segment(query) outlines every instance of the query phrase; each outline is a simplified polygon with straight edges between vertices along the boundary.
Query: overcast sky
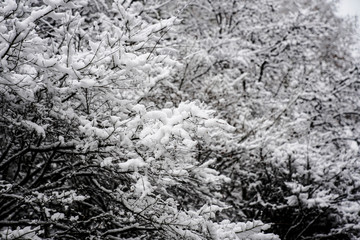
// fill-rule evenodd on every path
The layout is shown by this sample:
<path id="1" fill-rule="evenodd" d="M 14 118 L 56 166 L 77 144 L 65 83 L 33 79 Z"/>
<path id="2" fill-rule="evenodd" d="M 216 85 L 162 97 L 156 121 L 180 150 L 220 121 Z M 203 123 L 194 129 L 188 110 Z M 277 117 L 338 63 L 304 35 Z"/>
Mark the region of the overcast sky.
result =
<path id="1" fill-rule="evenodd" d="M 353 52 L 354 56 L 360 57 L 360 20 L 359 22 L 360 16 L 360 0 L 339 0 L 339 14 L 343 16 L 349 16 L 347 15 L 353 16 L 357 16 L 358 18 L 358 31 L 357 35 L 358 35 L 357 39 L 359 39 L 358 44 L 357 42 L 356 47 Z"/>
<path id="2" fill-rule="evenodd" d="M 339 0 L 339 13 L 342 15 L 360 15 L 360 0 Z"/>

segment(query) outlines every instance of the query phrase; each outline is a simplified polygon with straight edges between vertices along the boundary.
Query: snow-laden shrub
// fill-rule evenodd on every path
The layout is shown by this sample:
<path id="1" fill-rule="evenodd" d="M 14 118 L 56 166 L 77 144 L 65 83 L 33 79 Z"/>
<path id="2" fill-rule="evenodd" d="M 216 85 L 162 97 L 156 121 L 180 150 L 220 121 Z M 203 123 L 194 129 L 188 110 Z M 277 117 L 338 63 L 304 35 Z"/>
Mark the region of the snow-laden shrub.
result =
<path id="1" fill-rule="evenodd" d="M 181 23 L 175 16 L 159 17 L 156 6 L 130 1 L 100 1 L 42 0 L 22 1 L 7 0 L 0 3 L 0 106 L 0 184 L 0 235 L 2 239 L 221 239 L 236 239 L 245 237 L 251 239 L 277 239 L 276 235 L 263 233 L 267 226 L 259 221 L 245 223 L 225 221 L 217 224 L 217 213 L 227 207 L 220 192 L 221 186 L 231 180 L 213 168 L 216 159 L 199 157 L 199 149 L 205 148 L 211 151 L 227 151 L 236 144 L 232 141 L 234 128 L 218 117 L 207 105 L 197 101 L 183 101 L 165 103 L 160 108 L 149 98 L 156 87 L 175 77 L 184 64 L 176 56 L 176 46 L 166 45 L 167 37 L 174 36 L 174 26 Z"/>

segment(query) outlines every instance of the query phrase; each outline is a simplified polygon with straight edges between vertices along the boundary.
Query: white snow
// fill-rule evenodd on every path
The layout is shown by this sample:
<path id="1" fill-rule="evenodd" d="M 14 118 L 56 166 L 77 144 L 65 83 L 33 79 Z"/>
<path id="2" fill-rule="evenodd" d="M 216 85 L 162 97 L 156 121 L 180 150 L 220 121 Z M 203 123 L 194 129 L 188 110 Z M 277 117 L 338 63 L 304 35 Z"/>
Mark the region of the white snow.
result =
<path id="1" fill-rule="evenodd" d="M 123 171 L 136 170 L 139 168 L 144 167 L 147 165 L 141 158 L 133 158 L 135 159 L 130 159 L 123 163 L 119 163 L 118 165 Z"/>
<path id="2" fill-rule="evenodd" d="M 38 136 L 42 136 L 44 139 L 45 137 L 46 136 L 44 127 L 37 124 L 33 122 L 27 120 L 23 120 L 22 123 L 23 125 L 29 129 L 34 130 L 37 134 Z"/>
<path id="3" fill-rule="evenodd" d="M 149 178 L 145 176 L 141 176 L 135 185 L 135 187 L 134 191 L 136 195 L 140 196 L 140 199 L 144 198 L 146 196 L 152 192 L 152 187 L 148 179 Z"/>
<path id="4" fill-rule="evenodd" d="M 3 0 L 1 4 L 0 11 L 3 15 L 4 16 L 8 14 L 10 12 L 16 9 L 17 8 L 17 4 L 15 0 Z M 0 16 L 0 20 L 1 20 L 4 18 Z"/>
<path id="5" fill-rule="evenodd" d="M 55 213 L 51 216 L 51 220 L 53 221 L 57 221 L 61 219 L 64 219 L 65 217 L 66 216 L 62 213 Z"/>

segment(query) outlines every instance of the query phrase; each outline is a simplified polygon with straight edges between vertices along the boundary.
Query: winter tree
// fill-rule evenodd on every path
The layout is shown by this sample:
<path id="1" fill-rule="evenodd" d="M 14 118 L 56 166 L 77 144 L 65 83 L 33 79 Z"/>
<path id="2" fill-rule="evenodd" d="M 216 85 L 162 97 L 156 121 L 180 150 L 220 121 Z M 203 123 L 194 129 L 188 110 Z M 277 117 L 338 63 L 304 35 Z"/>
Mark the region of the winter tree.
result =
<path id="1" fill-rule="evenodd" d="M 360 188 L 359 141 L 359 78 L 358 62 L 351 53 L 353 30 L 350 23 L 336 16 L 334 1 L 293 0 L 227 1 L 211 0 L 172 1 L 158 0 L 137 1 L 85 0 L 35 0 L 25 1 L 5 0 L 0 5 L 0 221 L 0 239 L 280 239 L 355 239 L 359 237 Z"/>
<path id="2" fill-rule="evenodd" d="M 224 217 L 241 221 L 257 218 L 273 223 L 272 228 L 283 239 L 316 239 L 320 238 L 355 239 L 359 236 L 359 208 L 358 121 L 359 97 L 357 60 L 352 55 L 353 31 L 352 24 L 336 16 L 334 1 L 202 1 L 181 1 L 178 5 L 166 4 L 157 13 L 164 17 L 176 14 L 179 5 L 184 8 L 179 17 L 183 22 L 175 28 L 181 33 L 172 38 L 172 45 L 179 46 L 178 57 L 184 61 L 182 69 L 172 80 L 173 85 L 158 84 L 158 91 L 153 90 L 152 99 L 165 99 L 174 102 L 174 95 L 177 101 L 199 99 L 211 106 L 236 129 L 232 146 L 228 140 L 222 142 L 233 150 L 215 151 L 204 146 L 198 149 L 203 161 L 215 157 L 217 170 L 229 177 L 231 181 L 222 191 L 227 203 L 231 205 Z"/>

